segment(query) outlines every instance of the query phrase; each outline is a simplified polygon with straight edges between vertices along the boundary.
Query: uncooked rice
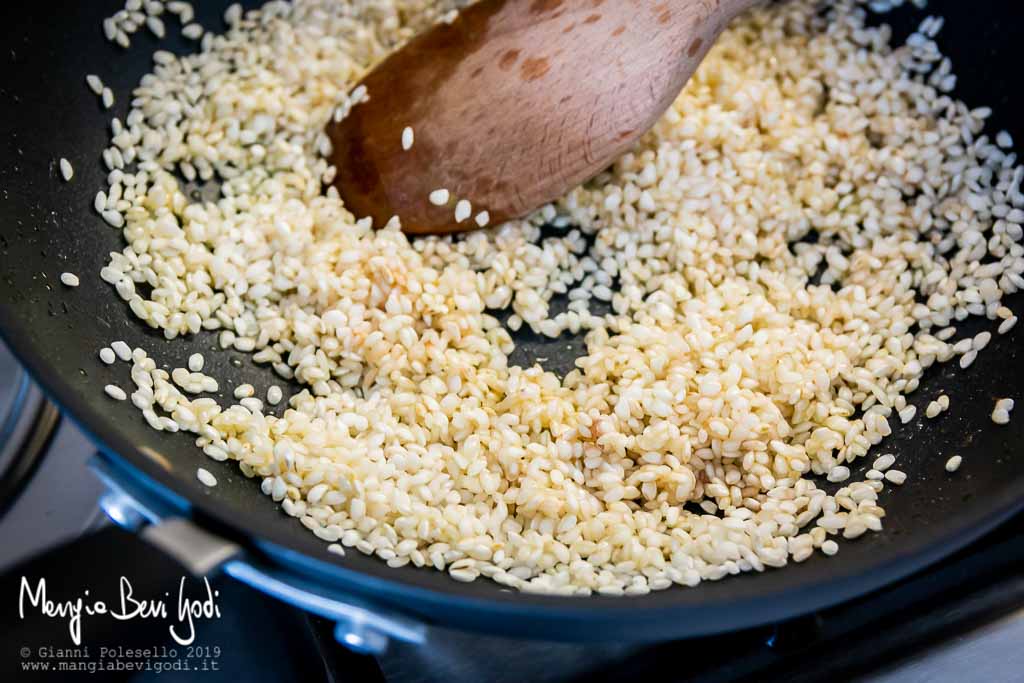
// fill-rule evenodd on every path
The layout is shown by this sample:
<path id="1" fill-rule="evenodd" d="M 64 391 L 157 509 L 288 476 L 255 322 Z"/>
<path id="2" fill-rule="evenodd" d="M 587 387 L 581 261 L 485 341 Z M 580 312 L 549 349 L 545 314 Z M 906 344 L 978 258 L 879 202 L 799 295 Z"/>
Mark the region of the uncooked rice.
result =
<path id="1" fill-rule="evenodd" d="M 182 35 L 189 40 L 198 40 L 202 37 L 204 30 L 201 25 L 195 23 L 191 23 L 182 28 Z"/>
<path id="2" fill-rule="evenodd" d="M 110 347 L 121 361 L 132 361 L 132 350 L 125 341 L 118 340 L 111 343 Z"/>
<path id="3" fill-rule="evenodd" d="M 242 384 L 235 388 L 233 394 L 236 399 L 248 398 L 255 394 L 255 388 L 250 384 Z"/>
<path id="4" fill-rule="evenodd" d="M 885 454 L 878 457 L 873 463 L 872 467 L 876 470 L 883 471 L 891 467 L 895 462 L 895 457 L 891 454 Z"/>
<path id="5" fill-rule="evenodd" d="M 217 485 L 217 478 L 210 472 L 203 468 L 197 468 L 197 479 L 203 484 L 208 487 L 213 487 Z"/>
<path id="6" fill-rule="evenodd" d="M 875 460 L 876 477 L 824 491 L 815 475 L 837 479 L 917 410 L 905 402 L 929 367 L 981 349 L 953 350 L 954 325 L 970 316 L 1015 321 L 1001 300 L 1023 286 L 1021 169 L 1002 134 L 994 142 L 984 131 L 989 109 L 971 109 L 947 93 L 956 80 L 932 38 L 942 24 L 932 19 L 901 48 L 888 46 L 889 29 L 868 26 L 861 2 L 794 0 L 753 10 L 731 23 L 665 117 L 608 171 L 532 216 L 459 237 L 407 239 L 395 220 L 379 230 L 347 213 L 333 188 L 325 124 L 374 95 L 351 85 L 388 52 L 457 8 L 451 0 L 302 0 L 269 3 L 257 11 L 228 10 L 226 35 L 205 34 L 195 55 L 163 54 L 132 94 L 132 107 L 104 156 L 111 168 L 100 214 L 127 242 L 100 273 L 139 319 L 171 339 L 213 330 L 223 347 L 245 352 L 297 386 L 282 416 L 267 415 L 247 388 L 234 406 L 200 395 L 217 381 L 179 367 L 180 384 L 143 352 L 132 358 L 133 402 L 153 429 L 188 432 L 211 459 L 230 460 L 318 538 L 379 556 L 389 564 L 434 567 L 463 582 L 483 576 L 515 589 L 563 594 L 630 595 L 798 562 L 883 526 L 878 492 L 907 478 L 886 455 Z M 513 339 L 492 312 L 510 308 L 509 329 L 527 328 L 540 335 L 585 334 L 587 352 L 563 379 L 539 367 L 510 366 Z M 189 201 L 175 172 L 190 180 L 220 180 L 217 201 Z M 124 45 L 139 22 L 120 12 L 103 25 L 108 38 Z M 550 301 L 562 294 L 570 309 L 554 314 Z M 564 228 L 560 235 L 540 238 L 544 223 Z M 430 201 L 446 206 L 449 190 L 437 190 Z"/>
<path id="7" fill-rule="evenodd" d="M 455 219 L 458 224 L 468 219 L 472 214 L 472 204 L 467 200 L 463 199 L 458 201 L 455 208 Z"/>
<path id="8" fill-rule="evenodd" d="M 88 74 L 86 77 L 86 81 L 89 88 L 95 95 L 100 96 L 102 93 L 105 87 L 100 77 L 94 74 Z"/>
<path id="9" fill-rule="evenodd" d="M 127 396 L 126 392 L 118 386 L 111 384 L 109 384 L 104 387 L 104 392 L 110 397 L 116 400 L 121 401 L 125 400 Z"/>
<path id="10" fill-rule="evenodd" d="M 995 423 L 1001 425 L 1009 424 L 1010 414 L 1014 407 L 1014 399 L 1004 398 L 996 401 L 993 411 L 991 415 L 991 420 Z"/>
<path id="11" fill-rule="evenodd" d="M 897 485 L 901 485 L 905 482 L 907 475 L 903 471 L 891 469 L 884 472 L 884 478 L 888 481 Z"/>
<path id="12" fill-rule="evenodd" d="M 183 27 L 182 33 L 186 38 L 197 39 L 202 33 L 202 27 L 197 24 L 190 24 L 195 14 L 192 5 L 187 2 L 165 2 L 161 0 L 152 0 L 142 3 L 137 0 L 126 0 L 124 7 L 103 21 L 102 30 L 107 40 L 116 43 L 124 48 L 130 47 L 130 36 L 145 26 L 157 39 L 163 39 L 166 35 L 166 25 L 163 19 L 158 18 L 163 14 L 165 9 L 179 21 Z"/>

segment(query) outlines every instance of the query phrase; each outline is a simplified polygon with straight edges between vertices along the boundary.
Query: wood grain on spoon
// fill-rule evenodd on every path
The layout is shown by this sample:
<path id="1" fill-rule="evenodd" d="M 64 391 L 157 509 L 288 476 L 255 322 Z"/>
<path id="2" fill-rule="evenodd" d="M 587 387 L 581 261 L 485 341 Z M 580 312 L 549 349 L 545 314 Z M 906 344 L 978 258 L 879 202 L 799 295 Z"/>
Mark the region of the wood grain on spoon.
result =
<path id="1" fill-rule="evenodd" d="M 463 10 L 452 24 L 438 24 L 386 58 L 363 79 L 370 99 L 354 107 L 345 119 L 328 127 L 337 174 L 334 182 L 347 206 L 357 217 L 370 216 L 378 228 L 397 214 L 406 233 L 442 233 L 477 228 L 473 217 L 457 223 L 454 208 L 460 198 L 472 202 L 472 216 L 486 209 L 493 223 L 525 215 L 602 171 L 655 123 L 676 96 L 729 20 L 756 0 L 482 0 Z M 441 187 L 449 191 L 449 204 L 435 207 L 428 196 Z M 407 126 L 415 131 L 415 144 L 404 151 L 401 134 Z"/>

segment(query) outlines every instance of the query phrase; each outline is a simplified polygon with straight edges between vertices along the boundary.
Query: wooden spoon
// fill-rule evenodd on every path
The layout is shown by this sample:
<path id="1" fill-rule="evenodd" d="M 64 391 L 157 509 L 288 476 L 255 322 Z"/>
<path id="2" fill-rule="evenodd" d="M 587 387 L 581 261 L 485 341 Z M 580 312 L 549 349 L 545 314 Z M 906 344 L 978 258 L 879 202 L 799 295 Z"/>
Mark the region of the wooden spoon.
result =
<path id="1" fill-rule="evenodd" d="M 361 81 L 370 99 L 354 106 L 346 118 L 328 126 L 337 173 L 334 183 L 348 208 L 358 217 L 370 216 L 378 228 L 397 215 L 406 233 L 443 233 L 478 228 L 477 214 L 486 210 L 490 224 L 521 216 L 553 200 L 605 169 L 658 120 L 675 98 L 729 20 L 757 0 L 481 0 L 461 11 L 452 24 L 437 24 L 382 61 Z M 471 202 L 471 216 L 457 222 L 455 207 L 462 198 Z M 430 201 L 431 192 L 447 189 L 448 199 L 441 207 Z M 403 131 L 407 126 L 413 130 L 414 145 L 404 150 Z"/>

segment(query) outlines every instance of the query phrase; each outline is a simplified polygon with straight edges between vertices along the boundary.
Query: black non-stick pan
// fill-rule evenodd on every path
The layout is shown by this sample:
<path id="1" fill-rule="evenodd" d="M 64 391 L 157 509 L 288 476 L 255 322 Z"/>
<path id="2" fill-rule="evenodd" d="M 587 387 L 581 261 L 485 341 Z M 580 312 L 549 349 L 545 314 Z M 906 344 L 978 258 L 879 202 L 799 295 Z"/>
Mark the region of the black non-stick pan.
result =
<path id="1" fill-rule="evenodd" d="M 148 69 L 157 41 L 143 32 L 137 33 L 131 49 L 123 50 L 103 40 L 100 21 L 118 8 L 114 1 L 55 3 L 7 3 L 3 10 L 0 72 L 0 333 L 46 391 L 134 480 L 157 498 L 177 504 L 202 526 L 234 539 L 249 555 L 333 591 L 339 590 L 429 622 L 527 635 L 577 639 L 613 638 L 652 639 L 707 634 L 785 618 L 859 595 L 922 568 L 957 549 L 1020 509 L 1024 503 L 1024 416 L 998 427 L 989 420 L 995 398 L 1019 396 L 1024 366 L 1021 329 L 995 339 L 967 373 L 951 364 L 932 370 L 909 400 L 921 407 L 944 391 L 952 397 L 951 409 L 941 417 L 900 426 L 875 452 L 895 452 L 908 476 L 905 486 L 883 493 L 884 531 L 842 544 L 837 557 L 815 556 L 802 564 L 629 598 L 560 598 L 511 592 L 483 579 L 466 585 L 430 569 L 388 569 L 383 562 L 351 552 L 344 559 L 325 553 L 324 544 L 281 510 L 231 463 L 213 462 L 200 453 L 187 435 L 153 432 L 129 403 L 108 400 L 101 388 L 111 380 L 128 385 L 126 365 L 107 367 L 97 361 L 97 350 L 118 338 L 145 348 L 162 364 L 181 367 L 192 352 L 201 351 L 225 392 L 244 380 L 263 390 L 278 379 L 243 354 L 217 349 L 212 333 L 169 342 L 137 322 L 98 274 L 110 251 L 122 249 L 122 238 L 90 209 L 105 172 L 100 159 L 110 115 L 125 116 L 131 88 Z M 931 0 L 929 10 L 948 19 L 938 40 L 959 74 L 957 94 L 973 106 L 992 106 L 992 131 L 1005 128 L 1024 141 L 1024 97 L 1019 76 L 1022 11 L 1016 3 Z M 580 347 L 578 339 L 542 342 L 521 334 L 515 360 L 522 364 L 543 357 L 548 368 L 565 371 Z M 101 74 L 118 96 L 113 112 L 104 112 L 83 80 L 91 72 Z M 907 35 L 924 14 L 904 8 L 885 19 L 894 25 L 896 41 Z M 224 0 L 204 0 L 196 7 L 205 26 L 220 27 Z M 57 160 L 63 156 L 74 162 L 75 176 L 72 183 L 61 182 Z M 215 474 L 220 484 L 208 489 L 195 480 L 200 464 Z M 63 271 L 78 273 L 82 284 L 74 290 L 59 285 Z M 954 476 L 942 467 L 952 454 L 963 455 L 963 466 Z M 183 51 L 191 48 L 175 31 L 161 46 Z M 961 324 L 962 334 L 993 328 L 988 320 Z M 1024 310 L 1019 294 L 1007 304 Z"/>

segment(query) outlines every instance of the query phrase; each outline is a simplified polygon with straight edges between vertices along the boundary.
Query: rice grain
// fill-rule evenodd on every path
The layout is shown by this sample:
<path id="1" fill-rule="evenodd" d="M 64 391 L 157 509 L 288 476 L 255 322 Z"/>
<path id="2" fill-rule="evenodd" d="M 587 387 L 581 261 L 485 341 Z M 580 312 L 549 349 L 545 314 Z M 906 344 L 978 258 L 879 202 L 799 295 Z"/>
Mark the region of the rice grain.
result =
<path id="1" fill-rule="evenodd" d="M 217 479 L 213 474 L 204 468 L 199 467 L 196 472 L 197 478 L 202 484 L 208 487 L 215 487 L 217 484 Z"/>

